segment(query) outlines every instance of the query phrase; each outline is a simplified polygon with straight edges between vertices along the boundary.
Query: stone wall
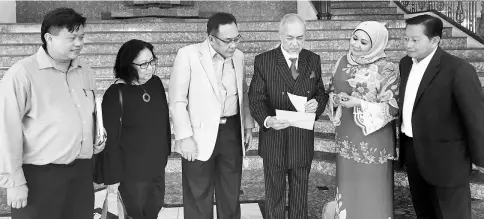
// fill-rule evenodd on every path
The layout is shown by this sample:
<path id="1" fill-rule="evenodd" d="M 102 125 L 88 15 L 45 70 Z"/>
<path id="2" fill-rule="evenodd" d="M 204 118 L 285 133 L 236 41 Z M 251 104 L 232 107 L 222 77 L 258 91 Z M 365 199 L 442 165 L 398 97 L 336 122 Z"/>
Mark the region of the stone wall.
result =
<path id="1" fill-rule="evenodd" d="M 102 13 L 107 11 L 123 9 L 126 2 L 134 2 L 132 1 L 17 1 L 17 6 L 16 10 L 18 23 L 39 23 L 42 21 L 45 14 L 55 8 L 60 7 L 69 7 L 74 9 L 85 16 L 89 20 L 100 20 Z"/>
<path id="2" fill-rule="evenodd" d="M 199 8 L 201 16 L 208 17 L 211 13 L 218 12 L 225 12 L 232 13 L 237 19 L 241 21 L 246 20 L 261 20 L 270 21 L 274 20 L 277 21 L 281 19 L 285 14 L 290 13 L 297 13 L 297 1 L 254 1 L 248 0 L 250 1 L 195 1 L 195 6 Z"/>

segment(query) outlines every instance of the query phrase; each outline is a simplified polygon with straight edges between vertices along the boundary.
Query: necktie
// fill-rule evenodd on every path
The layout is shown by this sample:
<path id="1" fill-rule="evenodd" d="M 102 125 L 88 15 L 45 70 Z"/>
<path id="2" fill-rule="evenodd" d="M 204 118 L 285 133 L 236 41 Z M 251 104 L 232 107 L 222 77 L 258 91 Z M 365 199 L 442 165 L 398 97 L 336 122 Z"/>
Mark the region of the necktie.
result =
<path id="1" fill-rule="evenodd" d="M 298 76 L 298 73 L 296 68 L 296 64 L 297 58 L 290 58 L 289 61 L 290 59 L 291 63 L 290 69 L 294 80 L 296 80 Z"/>

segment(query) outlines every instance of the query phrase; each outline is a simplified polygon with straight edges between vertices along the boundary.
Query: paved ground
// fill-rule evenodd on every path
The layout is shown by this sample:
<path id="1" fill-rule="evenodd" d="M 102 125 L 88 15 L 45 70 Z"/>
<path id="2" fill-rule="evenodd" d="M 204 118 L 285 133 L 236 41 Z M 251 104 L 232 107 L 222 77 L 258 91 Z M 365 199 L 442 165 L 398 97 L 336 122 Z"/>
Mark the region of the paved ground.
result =
<path id="1" fill-rule="evenodd" d="M 310 178 L 309 201 L 309 214 L 311 219 L 321 219 L 321 207 L 329 200 L 333 200 L 335 192 L 335 177 L 317 173 L 311 173 Z M 243 176 L 241 201 L 244 203 L 256 203 L 259 207 L 259 209 L 263 209 L 264 190 L 263 181 L 263 175 L 262 170 L 250 170 L 244 172 Z M 181 173 L 168 173 L 166 176 L 166 198 L 165 200 L 168 205 L 167 212 L 180 212 L 180 209 L 174 209 L 180 207 L 182 203 Z M 409 195 L 408 188 L 402 187 L 395 187 L 395 219 L 410 219 L 415 218 L 414 212 Z M 472 213 L 474 219 L 484 219 L 484 200 L 472 200 Z M 0 189 L 0 215 L 9 213 L 9 209 L 6 207 L 5 192 Z M 249 212 L 249 209 L 254 209 L 255 204 L 245 204 L 243 205 Z M 319 190 L 317 186 L 327 186 L 329 190 Z M 177 215 L 172 218 L 179 218 Z"/>

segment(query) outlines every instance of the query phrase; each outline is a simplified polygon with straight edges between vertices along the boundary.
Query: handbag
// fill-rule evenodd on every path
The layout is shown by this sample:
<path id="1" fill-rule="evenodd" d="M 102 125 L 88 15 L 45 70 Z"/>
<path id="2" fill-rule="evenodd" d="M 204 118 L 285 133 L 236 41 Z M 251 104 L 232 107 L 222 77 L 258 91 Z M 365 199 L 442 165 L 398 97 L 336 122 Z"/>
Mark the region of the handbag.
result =
<path id="1" fill-rule="evenodd" d="M 94 165 L 93 166 L 94 170 L 93 171 L 93 181 L 97 184 L 103 184 L 104 182 L 104 156 L 105 152 L 101 151 L 100 153 L 94 155 L 93 158 Z M 122 125 L 123 121 L 122 119 L 124 114 L 123 107 L 123 94 L 120 88 L 118 88 L 119 98 L 120 107 L 121 113 L 119 120 L 120 122 L 118 132 L 118 142 L 120 142 L 121 138 Z"/>
<path id="2" fill-rule="evenodd" d="M 118 216 L 117 216 L 118 219 L 129 219 L 131 218 L 126 215 L 126 211 L 125 206 L 119 192 L 118 192 L 116 196 L 116 203 Z M 109 194 L 110 193 L 106 192 L 106 196 L 103 205 L 100 219 L 113 219 L 117 217 L 113 214 L 108 214 L 109 206 L 108 208 L 109 198 Z"/>

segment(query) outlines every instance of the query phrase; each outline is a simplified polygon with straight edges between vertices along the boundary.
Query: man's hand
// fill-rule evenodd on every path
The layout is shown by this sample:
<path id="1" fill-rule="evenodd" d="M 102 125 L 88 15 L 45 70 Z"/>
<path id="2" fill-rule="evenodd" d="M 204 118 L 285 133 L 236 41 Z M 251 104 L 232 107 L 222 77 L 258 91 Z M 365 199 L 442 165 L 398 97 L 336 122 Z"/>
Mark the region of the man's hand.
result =
<path id="1" fill-rule="evenodd" d="M 267 119 L 267 126 L 276 130 L 279 130 L 284 129 L 290 126 L 290 122 L 286 120 L 279 120 L 275 117 L 272 116 Z"/>
<path id="2" fill-rule="evenodd" d="M 182 139 L 180 143 L 180 150 L 181 156 L 189 161 L 193 161 L 197 158 L 198 154 L 197 156 L 198 149 L 197 151 L 197 146 L 192 137 L 189 137 Z"/>
<path id="3" fill-rule="evenodd" d="M 252 132 L 252 128 L 247 128 L 245 129 L 245 133 L 244 142 L 245 150 L 247 150 L 250 145 L 251 142 L 253 138 Z"/>
<path id="4" fill-rule="evenodd" d="M 28 189 L 27 185 L 22 185 L 15 187 L 11 188 L 7 188 L 7 204 L 13 208 L 19 209 L 27 206 Z"/>
<path id="5" fill-rule="evenodd" d="M 315 113 L 317 109 L 318 105 L 318 102 L 314 99 L 312 99 L 308 101 L 305 104 L 305 112 L 308 113 Z"/>

